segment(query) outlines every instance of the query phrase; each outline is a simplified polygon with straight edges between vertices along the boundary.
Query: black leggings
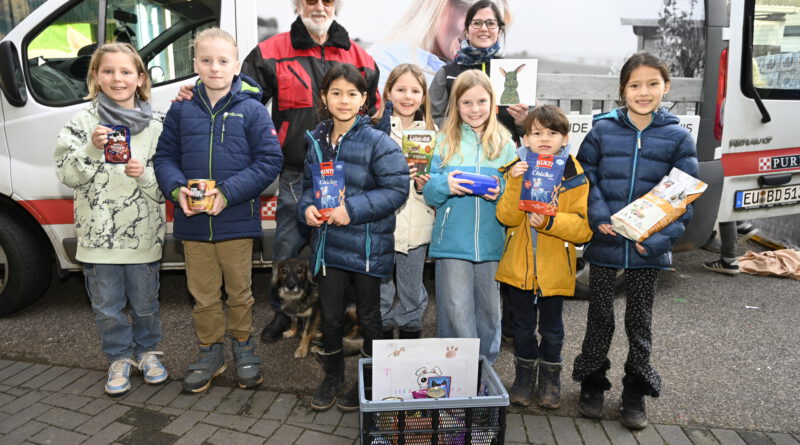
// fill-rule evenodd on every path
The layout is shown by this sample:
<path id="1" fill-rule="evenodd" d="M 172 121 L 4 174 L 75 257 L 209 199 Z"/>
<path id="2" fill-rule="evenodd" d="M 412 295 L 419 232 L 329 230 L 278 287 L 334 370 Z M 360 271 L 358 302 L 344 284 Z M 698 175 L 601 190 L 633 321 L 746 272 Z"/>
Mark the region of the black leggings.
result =
<path id="1" fill-rule="evenodd" d="M 354 272 L 328 267 L 326 277 L 320 273 L 315 277 L 318 283 L 321 305 L 321 320 L 324 352 L 329 353 L 337 352 L 342 349 L 343 325 L 348 285 L 353 295 L 357 313 L 364 341 L 363 352 L 367 355 L 372 356 L 372 339 L 381 339 L 380 290 L 380 278 Z"/>
<path id="2" fill-rule="evenodd" d="M 625 365 L 625 374 L 649 386 L 649 395 L 658 396 L 661 388 L 661 378 L 650 363 L 652 344 L 652 309 L 659 269 L 626 269 L 626 306 L 624 322 L 629 345 L 628 355 Z M 580 354 L 575 359 L 572 378 L 576 381 L 582 381 L 600 370 L 606 362 L 615 327 L 614 306 L 614 287 L 617 269 L 590 264 L 590 299 L 587 316 L 587 327 Z"/>

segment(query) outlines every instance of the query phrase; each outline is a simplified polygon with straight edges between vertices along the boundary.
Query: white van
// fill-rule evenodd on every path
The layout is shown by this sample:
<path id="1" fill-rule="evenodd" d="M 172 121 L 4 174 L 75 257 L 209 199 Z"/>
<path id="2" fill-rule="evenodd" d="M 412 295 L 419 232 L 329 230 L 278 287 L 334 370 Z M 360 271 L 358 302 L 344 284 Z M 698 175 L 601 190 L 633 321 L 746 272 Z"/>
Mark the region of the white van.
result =
<path id="1" fill-rule="evenodd" d="M 209 26 L 219 26 L 235 35 L 242 59 L 258 42 L 259 18 L 279 9 L 291 17 L 291 0 L 68 0 L 10 0 L 16 11 L 30 11 L 18 24 L 0 17 L 0 34 L 7 32 L 0 43 L 0 283 L 0 315 L 11 313 L 36 300 L 49 285 L 54 260 L 60 272 L 81 270 L 74 257 L 76 245 L 72 208 L 72 191 L 57 182 L 52 157 L 57 133 L 72 115 L 85 106 L 85 78 L 90 56 L 98 42 L 130 40 L 140 52 L 154 81 L 152 102 L 156 111 L 166 112 L 180 85 L 193 81 L 190 43 L 193 34 Z M 795 120 L 800 113 L 800 0 L 707 0 L 698 3 L 703 13 L 700 20 L 704 71 L 703 78 L 674 78 L 670 97 L 677 115 L 692 115 L 685 120 L 696 136 L 702 179 L 711 185 L 695 206 L 694 217 L 678 248 L 693 248 L 705 243 L 716 221 L 730 221 L 800 213 L 800 127 Z M 618 79 L 614 73 L 570 74 L 564 63 L 549 71 L 539 64 L 537 96 L 543 103 L 556 103 L 573 116 L 576 133 L 588 131 L 588 115 L 615 107 Z M 612 13 L 617 26 L 627 25 L 645 49 L 654 29 L 653 20 L 632 20 L 622 6 L 614 13 L 613 3 L 581 0 L 586 9 L 577 16 L 571 2 L 545 2 L 536 8 L 571 8 L 557 21 L 577 42 L 597 40 L 597 27 L 570 26 L 571 22 L 587 16 L 598 22 Z M 398 9 L 417 3 L 385 0 L 346 0 L 341 20 L 353 38 L 390 28 L 390 21 L 403 17 Z M 254 252 L 254 266 L 270 266 L 274 225 L 274 188 L 267 189 L 261 198 L 263 235 Z M 517 28 L 536 33 L 535 27 L 525 25 L 532 4 L 526 0 L 500 0 L 513 11 Z M 183 268 L 182 250 L 172 237 L 169 223 L 163 268 Z M 371 14 L 379 7 L 394 11 L 377 25 Z M 529 57 L 536 57 L 536 47 L 546 41 L 541 38 L 530 43 Z M 619 0 L 620 4 L 642 5 L 642 0 Z M 623 50 L 629 54 L 639 49 L 635 44 Z M 288 31 L 288 21 L 276 30 Z M 585 290 L 585 273 L 578 281 Z M 647 0 L 658 7 L 662 0 Z M 261 25 L 276 27 L 266 19 Z"/>

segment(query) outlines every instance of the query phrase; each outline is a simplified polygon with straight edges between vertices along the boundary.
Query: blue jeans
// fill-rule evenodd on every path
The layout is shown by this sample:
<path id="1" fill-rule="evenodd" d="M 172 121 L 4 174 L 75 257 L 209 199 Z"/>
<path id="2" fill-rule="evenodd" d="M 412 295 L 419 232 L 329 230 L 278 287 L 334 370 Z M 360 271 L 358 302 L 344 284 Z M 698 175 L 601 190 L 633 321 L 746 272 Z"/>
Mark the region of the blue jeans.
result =
<path id="1" fill-rule="evenodd" d="M 394 281 L 391 276 L 382 280 L 380 289 L 382 325 L 384 332 L 397 326 L 406 331 L 420 331 L 422 327 L 422 318 L 428 303 L 428 295 L 423 282 L 423 272 L 426 253 L 426 246 L 420 246 L 410 250 L 406 254 L 395 252 L 395 263 L 396 277 Z M 395 303 L 395 294 L 398 298 Z"/>
<path id="2" fill-rule="evenodd" d="M 435 275 L 437 310 L 437 337 L 480 338 L 480 354 L 485 356 L 490 365 L 495 362 L 499 354 L 501 339 L 501 306 L 498 286 L 494 279 L 498 264 L 497 262 L 485 262 L 477 263 L 456 259 L 437 259 Z"/>
<path id="3" fill-rule="evenodd" d="M 562 319 L 564 296 L 552 296 L 536 298 L 533 291 L 526 291 L 509 285 L 507 295 L 510 308 L 511 322 L 514 340 L 515 356 L 530 360 L 540 358 L 549 363 L 562 363 L 562 358 L 561 354 L 564 336 L 564 328 Z M 538 343 L 536 337 L 537 320 L 541 339 Z"/>
<path id="4" fill-rule="evenodd" d="M 101 340 L 102 349 L 109 363 L 125 358 L 132 358 L 141 353 L 156 350 L 161 338 L 161 328 L 158 295 L 159 291 L 159 261 L 145 264 L 84 264 L 85 283 L 96 317 L 96 324 Z M 125 310 L 126 306 L 130 307 L 131 324 Z"/>
<path id="5" fill-rule="evenodd" d="M 273 261 L 277 261 L 298 256 L 300 251 L 309 240 L 310 234 L 310 228 L 298 219 L 296 212 L 297 204 L 303 193 L 303 173 L 284 169 L 280 174 L 279 181 L 279 191 L 277 199 L 276 218 L 276 226 L 273 255 Z M 271 300 L 271 304 L 274 310 L 280 310 L 280 300 L 277 294 L 273 289 Z"/>

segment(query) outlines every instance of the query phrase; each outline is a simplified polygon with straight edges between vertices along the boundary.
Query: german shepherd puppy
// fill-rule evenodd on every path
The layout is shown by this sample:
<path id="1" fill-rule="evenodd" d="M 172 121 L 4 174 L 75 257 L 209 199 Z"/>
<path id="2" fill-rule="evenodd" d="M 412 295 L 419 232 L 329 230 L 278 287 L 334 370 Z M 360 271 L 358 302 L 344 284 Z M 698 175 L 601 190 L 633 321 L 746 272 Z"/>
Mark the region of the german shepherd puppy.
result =
<path id="1" fill-rule="evenodd" d="M 293 338 L 300 328 L 299 324 L 302 323 L 302 332 L 299 346 L 294 353 L 294 358 L 302 358 L 307 356 L 312 341 L 321 337 L 320 324 L 321 324 L 319 292 L 307 259 L 291 258 L 275 262 L 273 267 L 272 286 L 276 289 L 281 300 L 281 309 L 291 320 L 291 325 L 283 334 L 283 338 Z M 358 323 L 354 304 L 348 304 L 345 313 L 345 325 L 346 339 L 351 340 L 345 346 L 360 348 L 360 345 L 349 345 L 358 334 L 360 329 Z"/>

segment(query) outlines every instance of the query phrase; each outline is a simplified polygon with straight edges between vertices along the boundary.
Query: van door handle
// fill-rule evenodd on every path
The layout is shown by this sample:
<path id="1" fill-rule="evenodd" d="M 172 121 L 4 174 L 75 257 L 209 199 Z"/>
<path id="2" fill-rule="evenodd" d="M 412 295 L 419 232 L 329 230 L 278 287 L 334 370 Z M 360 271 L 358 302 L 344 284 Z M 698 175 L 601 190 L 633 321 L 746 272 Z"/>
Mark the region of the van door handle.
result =
<path id="1" fill-rule="evenodd" d="M 786 174 L 770 175 L 762 175 L 757 178 L 757 181 L 760 187 L 767 186 L 777 186 L 787 184 L 791 181 L 792 175 L 791 173 L 784 173 Z"/>

